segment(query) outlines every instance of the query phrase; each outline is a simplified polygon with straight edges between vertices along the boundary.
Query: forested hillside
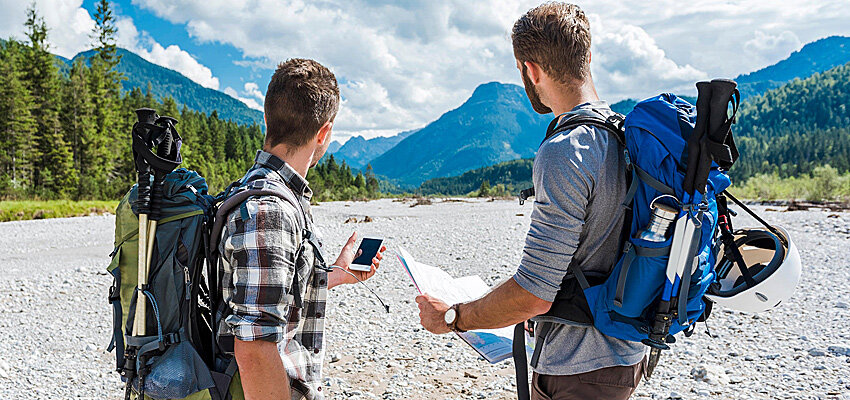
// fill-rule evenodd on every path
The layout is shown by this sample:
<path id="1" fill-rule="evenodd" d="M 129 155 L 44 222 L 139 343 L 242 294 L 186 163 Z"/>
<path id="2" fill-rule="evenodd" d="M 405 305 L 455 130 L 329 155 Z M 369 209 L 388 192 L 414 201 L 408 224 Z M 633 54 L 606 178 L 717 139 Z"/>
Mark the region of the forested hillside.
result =
<path id="1" fill-rule="evenodd" d="M 818 166 L 829 164 L 842 173 L 850 170 L 850 64 L 846 64 L 801 80 L 797 80 L 759 96 L 753 97 L 743 103 L 734 127 L 739 148 L 742 156 L 732 170 L 733 177 L 742 180 L 759 173 L 777 173 L 782 177 L 811 173 Z"/>
<path id="2" fill-rule="evenodd" d="M 122 91 L 122 83 L 159 78 L 129 76 L 117 67 L 127 55 L 115 46 L 116 26 L 108 1 L 100 0 L 95 17 L 97 24 L 92 35 L 97 45 L 88 58 L 77 57 L 65 73 L 59 72 L 65 65 L 50 53 L 47 26 L 32 6 L 28 12 L 26 41 L 10 39 L 0 42 L 0 200 L 29 199 L 119 199 L 137 179 L 133 164 L 130 138 L 136 108 L 149 107 L 180 120 L 176 127 L 183 138 L 183 167 L 196 170 L 205 177 L 213 194 L 240 177 L 252 164 L 256 149 L 262 148 L 263 134 L 258 124 L 242 125 L 220 118 L 217 111 L 205 113 L 178 104 L 167 90 L 161 99 L 150 89 L 143 91 L 138 86 L 127 92 Z M 322 200 L 374 196 L 377 185 L 373 176 L 353 175 L 349 166 L 333 164 L 318 169 L 312 186 Z"/>
<path id="3" fill-rule="evenodd" d="M 486 181 L 491 186 L 503 185 L 506 191 L 513 194 L 532 186 L 531 178 L 532 174 L 533 159 L 520 159 L 505 162 L 469 171 L 459 176 L 436 178 L 428 180 L 421 185 L 419 191 L 424 195 L 464 195 L 472 193 L 480 188 L 482 183 Z"/>
<path id="4" fill-rule="evenodd" d="M 120 62 L 115 66 L 115 70 L 126 78 L 122 81 L 122 92 L 127 92 L 137 88 L 143 91 L 149 90 L 156 99 L 173 98 L 179 106 L 186 106 L 191 109 L 207 113 L 216 111 L 221 119 L 232 120 L 240 124 L 256 124 L 264 129 L 263 113 L 249 107 L 239 100 L 219 91 L 201 86 L 178 72 L 152 63 L 133 53 L 117 47 L 116 54 L 120 58 Z M 91 60 L 97 50 L 90 50 L 76 55 L 73 60 L 68 62 L 67 70 L 77 59 Z"/>
<path id="5" fill-rule="evenodd" d="M 764 94 L 768 90 L 776 88 L 797 78 L 806 78 L 815 73 L 822 72 L 844 64 L 850 61 L 850 37 L 836 36 L 831 36 L 807 44 L 799 50 L 794 52 L 788 57 L 772 65 L 750 73 L 740 75 L 735 79 L 738 84 L 743 98 Z"/>

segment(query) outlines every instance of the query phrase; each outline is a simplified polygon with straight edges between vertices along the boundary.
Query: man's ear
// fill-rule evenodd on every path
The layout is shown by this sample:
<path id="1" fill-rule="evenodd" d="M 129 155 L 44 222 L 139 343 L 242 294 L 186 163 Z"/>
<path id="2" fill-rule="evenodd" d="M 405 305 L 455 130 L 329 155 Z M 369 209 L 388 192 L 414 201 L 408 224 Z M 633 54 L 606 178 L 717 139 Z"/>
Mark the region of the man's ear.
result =
<path id="1" fill-rule="evenodd" d="M 592 59 L 592 52 L 590 51 L 588 51 L 587 61 L 589 65 L 590 64 Z"/>
<path id="2" fill-rule="evenodd" d="M 324 145 L 326 141 L 330 140 L 331 133 L 333 125 L 333 121 L 327 121 L 319 130 L 317 134 L 317 144 Z"/>
<path id="3" fill-rule="evenodd" d="M 529 79 L 533 84 L 537 85 L 539 84 L 543 74 L 541 67 L 536 63 L 530 61 L 526 61 L 523 63 L 526 68 L 526 73 Z"/>

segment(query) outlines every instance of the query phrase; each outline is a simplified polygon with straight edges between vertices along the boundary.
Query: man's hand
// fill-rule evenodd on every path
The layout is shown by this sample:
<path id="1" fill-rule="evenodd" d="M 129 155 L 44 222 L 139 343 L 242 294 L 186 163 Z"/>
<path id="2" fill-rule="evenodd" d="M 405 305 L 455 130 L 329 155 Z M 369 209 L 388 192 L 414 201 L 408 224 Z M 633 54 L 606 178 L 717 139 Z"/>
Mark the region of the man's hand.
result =
<path id="1" fill-rule="evenodd" d="M 372 260 L 370 271 L 354 271 L 349 268 L 353 260 L 360 255 L 355 246 L 357 239 L 357 234 L 355 231 L 350 237 L 340 253 L 337 259 L 333 264 L 340 267 L 354 275 L 361 281 L 365 281 L 373 276 L 379 267 L 386 247 L 383 245 L 376 255 Z M 328 280 L 328 287 L 329 289 L 342 284 L 352 284 L 358 282 L 355 278 L 345 272 L 335 268 L 329 273 Z"/>
<path id="2" fill-rule="evenodd" d="M 452 332 L 445 321 L 445 313 L 451 307 L 444 302 L 427 294 L 416 296 L 415 300 L 418 305 L 420 311 L 419 315 L 421 325 L 427 330 L 435 334 L 442 334 Z"/>

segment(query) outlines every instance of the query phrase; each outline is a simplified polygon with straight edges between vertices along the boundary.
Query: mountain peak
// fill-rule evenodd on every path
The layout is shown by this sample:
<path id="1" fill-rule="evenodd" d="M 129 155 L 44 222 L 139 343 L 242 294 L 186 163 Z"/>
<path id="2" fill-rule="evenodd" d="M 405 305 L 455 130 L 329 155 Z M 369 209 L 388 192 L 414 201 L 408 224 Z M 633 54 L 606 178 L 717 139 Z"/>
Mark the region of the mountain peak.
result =
<path id="1" fill-rule="evenodd" d="M 480 84 L 473 92 L 469 100 L 494 99 L 498 99 L 506 95 L 512 96 L 519 90 L 524 90 L 516 84 L 503 83 L 494 81 L 491 82 Z"/>

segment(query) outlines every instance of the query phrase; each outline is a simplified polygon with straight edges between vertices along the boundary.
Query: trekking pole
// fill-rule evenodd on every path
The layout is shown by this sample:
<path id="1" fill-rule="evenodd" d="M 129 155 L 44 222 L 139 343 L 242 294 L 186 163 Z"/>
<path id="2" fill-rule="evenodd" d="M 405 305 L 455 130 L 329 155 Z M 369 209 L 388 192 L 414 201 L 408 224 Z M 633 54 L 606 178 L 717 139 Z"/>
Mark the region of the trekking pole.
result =
<path id="1" fill-rule="evenodd" d="M 689 284 L 689 277 L 685 277 L 685 268 L 687 264 L 693 263 L 692 255 L 694 248 L 694 242 L 697 225 L 690 215 L 690 211 L 686 209 L 676 222 L 665 275 L 666 279 L 656 313 L 654 321 L 647 339 L 641 341 L 651 348 L 648 360 L 646 374 L 647 378 L 651 377 L 660 357 L 661 350 L 668 350 L 667 337 L 676 312 L 679 299 L 677 295 L 681 286 Z"/>
<path id="2" fill-rule="evenodd" d="M 712 83 L 705 81 L 701 81 L 696 84 L 698 95 L 696 103 L 696 108 L 697 114 L 694 129 L 687 142 L 688 154 L 688 162 L 685 178 L 683 182 L 683 188 L 685 192 L 692 195 L 697 191 L 704 194 L 705 190 L 705 183 L 696 178 L 697 172 L 700 168 L 700 161 L 706 161 L 701 158 L 701 153 L 708 153 L 707 142 L 707 131 L 708 131 Z"/>
<path id="3" fill-rule="evenodd" d="M 163 185 L 165 176 L 173 170 L 173 167 L 163 166 L 158 165 L 153 168 L 154 172 L 154 180 L 153 180 L 148 232 L 148 239 L 146 247 L 147 251 L 146 258 L 146 272 L 150 267 L 153 251 L 154 242 L 158 221 L 161 217 L 161 206 L 163 195 Z M 159 142 L 156 146 L 157 150 L 156 154 L 161 158 L 167 160 L 171 160 L 173 152 L 177 150 L 172 148 L 174 141 L 174 136 L 173 127 L 178 121 L 171 117 L 163 116 L 157 118 L 155 123 L 164 129 L 158 138 Z"/>
<path id="4" fill-rule="evenodd" d="M 143 148 L 148 149 L 150 145 L 150 129 L 146 126 L 154 123 L 156 119 L 156 112 L 151 109 L 144 108 L 136 110 L 138 121 L 132 130 L 136 170 L 138 174 L 138 183 L 136 204 L 139 215 L 138 250 L 138 265 L 137 286 L 136 307 L 133 326 L 133 336 L 143 336 L 147 333 L 145 328 L 146 314 L 146 300 L 143 293 L 146 289 L 147 283 L 147 273 L 148 217 L 150 213 L 151 199 L 151 167 L 143 152 L 137 150 Z"/>

